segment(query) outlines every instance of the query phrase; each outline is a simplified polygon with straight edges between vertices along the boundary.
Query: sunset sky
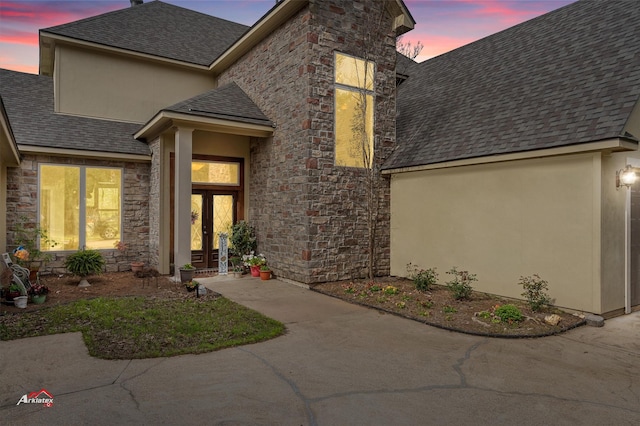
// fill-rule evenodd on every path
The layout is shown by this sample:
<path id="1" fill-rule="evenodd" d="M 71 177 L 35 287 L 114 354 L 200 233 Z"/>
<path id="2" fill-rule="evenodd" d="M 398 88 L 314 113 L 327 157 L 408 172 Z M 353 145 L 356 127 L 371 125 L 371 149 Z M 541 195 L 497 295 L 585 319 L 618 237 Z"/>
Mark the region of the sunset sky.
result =
<path id="1" fill-rule="evenodd" d="M 576 0 L 404 0 L 417 23 L 416 28 L 405 36 L 404 40 L 415 44 L 419 39 L 425 47 L 417 61 L 425 60 L 571 3 Z M 0 0 L 0 68 L 36 73 L 38 69 L 38 30 L 131 6 L 129 0 Z M 247 25 L 252 25 L 275 4 L 275 0 L 163 0 L 168 3 Z"/>

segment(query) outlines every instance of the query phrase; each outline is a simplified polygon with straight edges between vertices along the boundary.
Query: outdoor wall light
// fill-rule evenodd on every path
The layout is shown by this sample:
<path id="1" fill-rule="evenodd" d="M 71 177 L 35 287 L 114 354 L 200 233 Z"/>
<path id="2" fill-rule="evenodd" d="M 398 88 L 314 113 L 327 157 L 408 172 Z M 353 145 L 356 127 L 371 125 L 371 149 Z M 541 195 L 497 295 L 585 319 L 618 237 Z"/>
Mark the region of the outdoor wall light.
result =
<path id="1" fill-rule="evenodd" d="M 622 186 L 626 186 L 628 189 L 636 181 L 637 177 L 636 173 L 631 165 L 627 165 L 625 168 L 616 172 L 616 188 L 620 188 Z"/>

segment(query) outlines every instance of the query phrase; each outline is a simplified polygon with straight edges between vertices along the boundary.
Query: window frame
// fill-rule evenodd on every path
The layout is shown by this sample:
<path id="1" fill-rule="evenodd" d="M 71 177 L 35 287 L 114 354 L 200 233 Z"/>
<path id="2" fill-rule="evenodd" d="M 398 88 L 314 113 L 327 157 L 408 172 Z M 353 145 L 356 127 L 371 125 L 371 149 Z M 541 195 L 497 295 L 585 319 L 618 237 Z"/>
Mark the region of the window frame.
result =
<path id="1" fill-rule="evenodd" d="M 372 167 L 375 153 L 375 125 L 376 121 L 375 106 L 376 102 L 375 83 L 375 62 L 361 58 L 338 51 L 334 51 L 334 74 L 333 78 L 334 88 L 334 119 L 333 123 L 334 139 L 334 166 L 356 168 L 360 169 Z M 370 146 L 371 154 L 368 165 L 360 164 L 338 164 L 338 141 L 339 135 L 337 127 L 339 110 L 338 103 L 337 90 L 354 93 L 358 96 L 363 93 L 367 99 L 371 96 L 371 105 L 367 105 L 367 109 L 371 108 L 371 123 L 370 132 Z M 363 62 L 366 76 L 368 65 L 371 64 L 371 89 L 365 87 L 353 86 L 347 83 L 338 81 L 338 57 L 341 56 Z M 350 156 L 348 159 L 356 163 L 361 163 L 361 160 Z M 365 78 L 363 86 L 367 86 L 367 79 Z M 350 138 L 353 138 L 353 132 L 350 132 Z"/>
<path id="2" fill-rule="evenodd" d="M 124 194 L 124 189 L 125 171 L 124 167 L 108 166 L 99 166 L 53 163 L 38 163 L 37 190 L 37 217 L 41 218 L 42 190 L 42 167 L 59 167 L 74 168 L 79 170 L 79 183 L 78 190 L 80 191 L 78 211 L 78 248 L 74 249 L 45 250 L 51 253 L 74 252 L 87 247 L 87 196 L 86 198 L 87 169 L 116 170 L 120 170 L 120 182 L 118 189 L 120 194 L 119 211 L 119 236 L 115 239 L 121 242 L 123 238 Z M 96 250 L 115 250 L 115 248 L 96 248 Z M 40 218 L 37 225 L 41 226 Z M 40 242 L 38 242 L 39 249 L 43 250 L 40 246 Z M 64 248 L 64 244 L 58 244 Z"/>

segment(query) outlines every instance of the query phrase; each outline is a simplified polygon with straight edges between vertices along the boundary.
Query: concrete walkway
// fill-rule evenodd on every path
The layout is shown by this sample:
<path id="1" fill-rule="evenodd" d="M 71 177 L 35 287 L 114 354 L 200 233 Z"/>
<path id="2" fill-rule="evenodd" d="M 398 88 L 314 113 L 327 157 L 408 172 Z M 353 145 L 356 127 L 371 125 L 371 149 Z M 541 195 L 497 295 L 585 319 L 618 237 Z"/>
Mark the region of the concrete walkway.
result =
<path id="1" fill-rule="evenodd" d="M 395 425 L 486 425 L 506 424 L 529 425 L 640 425 L 640 314 L 608 320 L 603 328 L 583 327 L 555 337 L 526 340 L 488 339 L 449 332 L 353 305 L 275 280 L 265 282 L 247 277 L 241 279 L 199 278 L 200 282 L 231 299 L 286 323 L 288 334 L 271 341 L 199 355 L 134 361 L 106 361 L 90 358 L 79 334 L 69 334 L 0 342 L 0 424 L 96 424 L 134 424 Z M 23 394 L 45 389 L 54 396 L 53 408 L 32 404 L 15 405 Z"/>

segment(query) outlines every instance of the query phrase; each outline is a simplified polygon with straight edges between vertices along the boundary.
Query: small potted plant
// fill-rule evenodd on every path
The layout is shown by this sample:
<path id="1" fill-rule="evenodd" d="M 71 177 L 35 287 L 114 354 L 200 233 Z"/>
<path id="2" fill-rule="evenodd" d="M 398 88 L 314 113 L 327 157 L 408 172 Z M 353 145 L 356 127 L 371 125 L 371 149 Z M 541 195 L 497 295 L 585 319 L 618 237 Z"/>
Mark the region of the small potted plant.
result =
<path id="1" fill-rule="evenodd" d="M 105 265 L 105 261 L 102 255 L 99 251 L 91 249 L 82 249 L 68 256 L 65 261 L 65 266 L 68 271 L 82 278 L 78 286 L 81 287 L 88 287 L 90 285 L 86 279 L 87 276 L 101 274 Z"/>
<path id="2" fill-rule="evenodd" d="M 115 248 L 126 256 L 126 253 L 128 249 L 128 245 L 125 242 L 121 241 L 117 241 L 113 244 Z M 144 267 L 144 262 L 136 261 L 132 261 L 130 265 L 131 265 L 131 269 L 133 273 L 142 271 Z"/>
<path id="3" fill-rule="evenodd" d="M 30 270 L 31 273 L 30 280 L 35 281 L 38 270 L 47 262 L 51 261 L 53 257 L 52 253 L 45 251 L 57 246 L 56 242 L 50 239 L 46 230 L 35 224 L 28 224 L 29 219 L 25 216 L 21 216 L 19 222 L 15 227 L 13 240 L 17 247 L 13 252 L 15 263 Z"/>
<path id="4" fill-rule="evenodd" d="M 247 255 L 243 255 L 244 264 L 250 268 L 252 277 L 260 277 L 260 268 L 262 265 L 266 265 L 266 258 L 262 254 L 256 255 L 252 252 Z"/>
<path id="5" fill-rule="evenodd" d="M 244 273 L 244 267 L 241 265 L 235 265 L 233 268 L 233 274 L 235 278 L 242 278 L 242 277 Z"/>
<path id="6" fill-rule="evenodd" d="M 193 277 L 195 273 L 196 269 L 191 263 L 187 263 L 180 267 L 180 273 L 181 283 L 185 283 L 193 281 Z"/>
<path id="7" fill-rule="evenodd" d="M 29 290 L 30 296 L 31 294 L 31 299 L 34 304 L 41 304 L 45 302 L 48 292 L 49 294 L 49 289 L 45 285 L 39 284 L 34 284 Z"/>
<path id="8" fill-rule="evenodd" d="M 272 272 L 270 268 L 267 264 L 264 264 L 260 266 L 260 276 L 261 280 L 268 280 L 271 278 L 271 274 Z"/>
<path id="9" fill-rule="evenodd" d="M 187 291 L 191 292 L 195 290 L 199 284 L 199 282 L 195 280 L 190 281 L 184 282 Z"/>

